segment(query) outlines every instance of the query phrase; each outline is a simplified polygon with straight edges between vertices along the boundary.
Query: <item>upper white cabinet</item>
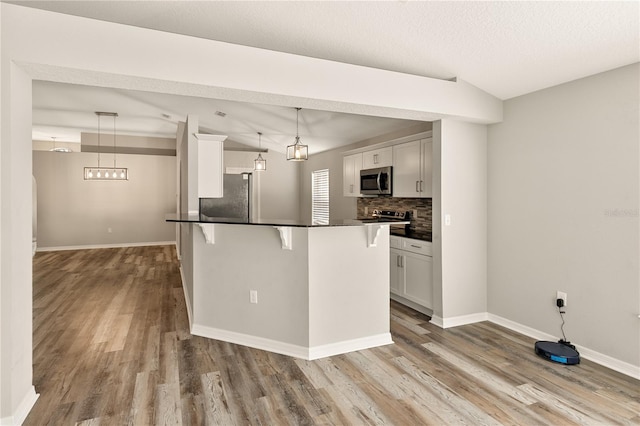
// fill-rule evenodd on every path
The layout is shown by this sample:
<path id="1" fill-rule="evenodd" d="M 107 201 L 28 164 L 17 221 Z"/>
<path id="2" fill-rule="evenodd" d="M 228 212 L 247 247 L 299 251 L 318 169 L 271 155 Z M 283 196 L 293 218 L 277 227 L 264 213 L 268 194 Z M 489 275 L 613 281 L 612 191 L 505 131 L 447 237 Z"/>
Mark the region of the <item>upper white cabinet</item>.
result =
<path id="1" fill-rule="evenodd" d="M 393 151 L 391 147 L 387 147 L 369 151 L 362 152 L 363 158 L 363 169 L 368 169 L 382 167 L 392 166 L 393 160 Z"/>
<path id="2" fill-rule="evenodd" d="M 409 197 L 428 198 L 432 197 L 432 139 L 428 138 L 404 143 L 393 146 L 393 197 Z"/>
<path id="3" fill-rule="evenodd" d="M 363 153 L 358 153 L 343 157 L 343 196 L 356 197 L 360 196 L 360 171 L 363 167 Z"/>
<path id="4" fill-rule="evenodd" d="M 224 170 L 223 141 L 228 137 L 221 135 L 196 134 L 197 142 L 197 190 L 198 198 L 219 198 L 223 197 L 223 176 Z"/>

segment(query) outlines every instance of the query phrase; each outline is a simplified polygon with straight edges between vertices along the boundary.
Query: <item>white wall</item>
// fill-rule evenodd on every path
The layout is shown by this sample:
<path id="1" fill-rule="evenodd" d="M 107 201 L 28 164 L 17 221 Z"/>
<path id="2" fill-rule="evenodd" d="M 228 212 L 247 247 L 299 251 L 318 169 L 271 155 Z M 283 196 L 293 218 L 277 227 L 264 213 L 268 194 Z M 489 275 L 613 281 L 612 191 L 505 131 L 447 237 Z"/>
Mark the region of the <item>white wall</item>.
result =
<path id="1" fill-rule="evenodd" d="M 71 247 L 137 244 L 175 241 L 175 225 L 165 222 L 165 214 L 175 212 L 176 174 L 176 157 L 117 154 L 117 166 L 129 168 L 129 181 L 84 181 L 84 167 L 96 165 L 96 153 L 61 153 L 45 151 L 33 151 L 33 171 L 38 187 L 38 231 L 37 240 L 39 249 Z M 108 164 L 113 155 L 103 154 L 103 164 Z"/>
<path id="2" fill-rule="evenodd" d="M 639 226 L 639 88 L 640 66 L 635 64 L 506 101 L 504 123 L 489 126 L 489 213 L 488 304 L 490 313 L 560 338 L 560 318 L 554 303 L 557 289 L 568 293 L 565 333 L 573 343 L 635 366 L 640 366 L 640 327 Z"/>
<path id="3" fill-rule="evenodd" d="M 299 187 L 299 181 L 298 177 L 299 163 L 287 161 L 284 154 L 272 151 L 262 153 L 262 157 L 267 161 L 267 171 L 253 172 L 254 195 L 259 206 L 259 217 L 263 219 L 285 219 L 298 220 L 300 216 Z M 243 151 L 230 151 L 224 150 L 224 168 L 244 168 L 253 169 L 257 152 Z M 258 207 L 254 204 L 253 208 Z"/>
<path id="4" fill-rule="evenodd" d="M 434 292 L 434 323 L 447 327 L 484 319 L 487 309 L 486 293 L 487 287 L 487 143 L 487 126 L 448 120 L 434 122 L 433 135 L 433 183 L 434 187 L 433 210 Z M 450 216 L 450 226 L 445 223 L 445 214 Z"/>
<path id="5" fill-rule="evenodd" d="M 1 307 L 0 330 L 2 337 L 2 351 L 0 355 L 0 386 L 2 390 L 0 404 L 0 423 L 5 424 L 21 423 L 37 398 L 32 382 L 32 265 L 31 261 L 32 213 L 31 114 L 31 79 L 20 67 L 4 59 L 0 65 L 2 81 L 2 117 L 0 153 L 0 303 Z M 3 34 L 3 53 L 7 36 Z"/>

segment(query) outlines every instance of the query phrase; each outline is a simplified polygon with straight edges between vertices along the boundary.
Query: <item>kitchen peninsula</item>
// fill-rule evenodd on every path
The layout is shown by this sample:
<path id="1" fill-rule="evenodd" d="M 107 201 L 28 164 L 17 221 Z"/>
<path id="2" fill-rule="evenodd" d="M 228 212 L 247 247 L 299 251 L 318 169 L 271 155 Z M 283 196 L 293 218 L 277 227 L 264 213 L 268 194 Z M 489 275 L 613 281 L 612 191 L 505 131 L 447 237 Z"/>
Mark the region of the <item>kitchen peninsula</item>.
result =
<path id="1" fill-rule="evenodd" d="M 214 218 L 201 215 L 169 215 L 165 220 L 182 224 L 182 273 L 192 334 L 239 344 L 306 359 L 315 359 L 392 343 L 390 332 L 389 283 L 389 226 L 400 222 L 344 220 L 322 225 L 288 220 L 243 221 L 229 218 Z"/>

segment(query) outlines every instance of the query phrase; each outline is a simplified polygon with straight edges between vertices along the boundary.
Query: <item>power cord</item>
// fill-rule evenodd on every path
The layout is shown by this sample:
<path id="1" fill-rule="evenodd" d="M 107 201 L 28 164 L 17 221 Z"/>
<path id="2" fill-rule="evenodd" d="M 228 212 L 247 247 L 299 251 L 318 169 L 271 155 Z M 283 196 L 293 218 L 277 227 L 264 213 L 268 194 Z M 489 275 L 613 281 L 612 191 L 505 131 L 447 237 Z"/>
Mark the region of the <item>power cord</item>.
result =
<path id="1" fill-rule="evenodd" d="M 575 350 L 575 346 L 571 344 L 571 342 L 566 339 L 566 336 L 564 330 L 565 321 L 564 317 L 565 311 L 561 310 L 564 306 L 564 300 L 559 298 L 556 300 L 556 304 L 558 308 L 558 311 L 562 321 L 561 327 L 561 331 L 563 336 L 564 337 L 557 342 L 560 343 L 570 347 Z"/>

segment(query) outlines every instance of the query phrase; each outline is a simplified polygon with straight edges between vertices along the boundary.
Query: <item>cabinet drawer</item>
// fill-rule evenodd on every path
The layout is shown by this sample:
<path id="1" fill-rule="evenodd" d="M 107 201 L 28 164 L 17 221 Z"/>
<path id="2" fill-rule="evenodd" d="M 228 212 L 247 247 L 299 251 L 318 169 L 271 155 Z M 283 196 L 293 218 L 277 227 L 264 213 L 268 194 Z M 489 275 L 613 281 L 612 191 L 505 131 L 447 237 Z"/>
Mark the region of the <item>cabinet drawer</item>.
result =
<path id="1" fill-rule="evenodd" d="M 402 247 L 402 238 L 400 237 L 394 236 L 390 236 L 390 247 L 392 248 L 396 248 L 401 249 Z"/>
<path id="2" fill-rule="evenodd" d="M 432 243 L 424 241 L 405 238 L 401 238 L 402 245 L 401 249 L 415 253 L 425 255 L 432 256 Z"/>

